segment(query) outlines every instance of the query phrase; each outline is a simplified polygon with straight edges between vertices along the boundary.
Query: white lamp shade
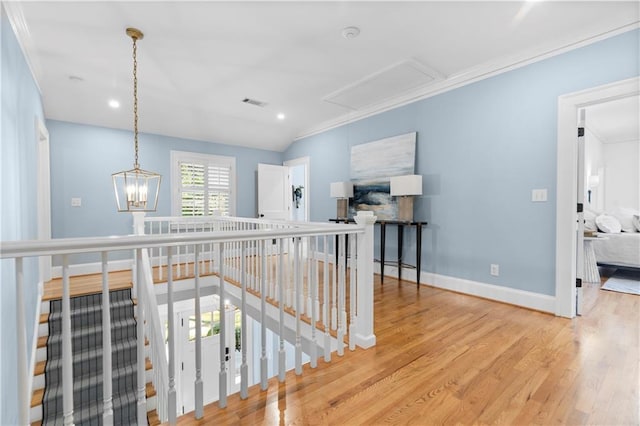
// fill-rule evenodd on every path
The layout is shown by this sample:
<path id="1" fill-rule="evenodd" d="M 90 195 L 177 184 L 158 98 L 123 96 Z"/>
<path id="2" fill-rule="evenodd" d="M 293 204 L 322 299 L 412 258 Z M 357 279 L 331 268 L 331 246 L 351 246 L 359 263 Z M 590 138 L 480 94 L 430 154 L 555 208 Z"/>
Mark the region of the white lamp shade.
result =
<path id="1" fill-rule="evenodd" d="M 334 182 L 330 184 L 330 197 L 335 198 L 353 198 L 353 182 Z"/>
<path id="2" fill-rule="evenodd" d="M 422 175 L 405 175 L 403 176 L 397 176 L 391 177 L 390 182 L 390 195 L 393 196 L 416 195 L 422 195 Z"/>
<path id="3" fill-rule="evenodd" d="M 590 175 L 588 179 L 588 184 L 589 188 L 594 188 L 600 185 L 600 176 L 598 175 Z"/>

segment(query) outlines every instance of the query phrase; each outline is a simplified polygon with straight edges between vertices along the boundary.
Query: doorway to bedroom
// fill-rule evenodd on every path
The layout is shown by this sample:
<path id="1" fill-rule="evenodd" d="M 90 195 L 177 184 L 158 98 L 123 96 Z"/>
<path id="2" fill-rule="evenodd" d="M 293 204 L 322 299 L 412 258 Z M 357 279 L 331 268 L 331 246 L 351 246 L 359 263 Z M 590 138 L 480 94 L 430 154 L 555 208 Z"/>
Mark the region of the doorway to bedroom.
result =
<path id="1" fill-rule="evenodd" d="M 558 105 L 558 146 L 556 276 L 556 315 L 571 317 L 582 312 L 582 285 L 600 287 L 601 274 L 608 282 L 620 271 L 631 269 L 632 277 L 640 272 L 640 233 L 634 227 L 633 219 L 640 209 L 640 145 L 638 131 L 640 118 L 638 111 L 640 78 L 635 78 L 560 97 Z M 586 221 L 584 232 L 581 225 L 583 216 Z M 576 127 L 583 127 L 585 131 L 579 132 Z M 584 213 L 579 213 L 581 203 Z"/>
<path id="2" fill-rule="evenodd" d="M 640 216 L 640 96 L 636 95 L 599 103 L 585 108 L 586 118 L 585 125 L 583 181 L 585 232 L 585 257 L 583 281 L 585 285 L 594 285 L 607 290 L 640 295 L 640 276 L 637 270 L 635 274 L 632 268 L 640 268 L 640 225 L 634 222 L 634 216 Z"/>

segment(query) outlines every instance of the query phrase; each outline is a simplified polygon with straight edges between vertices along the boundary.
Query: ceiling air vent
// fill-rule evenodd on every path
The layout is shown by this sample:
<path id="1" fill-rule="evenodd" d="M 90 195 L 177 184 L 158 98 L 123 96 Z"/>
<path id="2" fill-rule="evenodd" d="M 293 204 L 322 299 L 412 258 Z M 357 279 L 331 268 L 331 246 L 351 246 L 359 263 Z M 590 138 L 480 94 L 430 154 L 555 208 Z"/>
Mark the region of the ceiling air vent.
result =
<path id="1" fill-rule="evenodd" d="M 241 101 L 244 103 L 260 107 L 264 107 L 268 104 L 265 102 L 264 102 L 249 98 L 245 98 Z"/>

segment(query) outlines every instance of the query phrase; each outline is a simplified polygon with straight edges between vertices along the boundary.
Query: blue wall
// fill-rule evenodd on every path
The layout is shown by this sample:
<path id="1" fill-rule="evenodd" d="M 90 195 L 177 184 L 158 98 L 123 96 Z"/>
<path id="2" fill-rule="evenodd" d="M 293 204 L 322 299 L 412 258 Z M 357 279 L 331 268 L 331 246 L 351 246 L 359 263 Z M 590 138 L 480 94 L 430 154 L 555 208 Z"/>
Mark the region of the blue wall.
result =
<path id="1" fill-rule="evenodd" d="M 312 206 L 311 221 L 324 221 L 335 216 L 335 200 L 329 198 L 329 182 L 349 180 L 350 146 L 417 130 L 416 173 L 423 175 L 423 196 L 416 199 L 415 218 L 430 222 L 423 236 L 422 270 L 434 273 L 549 295 L 555 295 L 555 248 L 557 101 L 560 95 L 639 75 L 639 31 L 635 30 L 561 55 L 337 128 L 294 142 L 285 153 L 285 160 L 305 156 L 310 156 Z M 547 188 L 549 202 L 531 203 L 531 189 Z M 396 254 L 395 235 L 387 234 L 387 258 Z M 406 260 L 414 262 L 415 245 L 405 244 Z M 489 274 L 492 262 L 500 265 L 500 277 L 494 277 Z M 414 235 L 406 235 L 404 241 L 414 241 Z"/>
<path id="2" fill-rule="evenodd" d="M 130 214 L 117 213 L 111 177 L 112 173 L 133 168 L 133 137 L 131 132 L 100 127 L 48 120 L 47 125 L 50 135 L 51 164 L 52 226 L 54 238 L 95 236 L 123 235 L 132 233 L 132 219 Z M 258 163 L 282 164 L 282 153 L 271 151 L 237 147 L 221 144 L 149 134 L 139 134 L 139 152 L 141 168 L 162 174 L 162 181 L 157 212 L 148 214 L 155 216 L 171 216 L 170 150 L 177 150 L 236 157 L 237 194 L 236 199 L 236 216 L 256 217 L 256 172 Z M 71 197 L 82 198 L 82 207 L 71 207 Z"/>
<path id="3" fill-rule="evenodd" d="M 43 110 L 39 92 L 2 6 L 0 6 L 1 58 L 1 91 L 0 194 L 0 241 L 37 239 L 37 192 L 36 181 L 37 159 L 36 118 L 43 119 Z M 12 260 L 1 260 L 0 265 L 0 325 L 0 424 L 17 424 L 17 355 L 16 350 L 17 344 L 15 308 L 16 295 L 15 288 L 15 271 Z M 32 343 L 37 300 L 38 265 L 36 259 L 25 259 L 24 290 L 27 332 L 26 339 L 29 348 Z"/>

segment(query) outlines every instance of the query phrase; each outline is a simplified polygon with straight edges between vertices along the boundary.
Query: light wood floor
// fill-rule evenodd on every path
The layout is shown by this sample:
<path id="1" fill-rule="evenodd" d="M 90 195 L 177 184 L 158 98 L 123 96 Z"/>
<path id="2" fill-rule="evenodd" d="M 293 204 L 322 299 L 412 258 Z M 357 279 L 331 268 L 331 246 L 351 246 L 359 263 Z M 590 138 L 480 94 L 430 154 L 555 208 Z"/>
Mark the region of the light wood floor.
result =
<path id="1" fill-rule="evenodd" d="M 417 292 L 414 283 L 401 283 L 389 278 L 382 288 L 376 275 L 375 294 L 375 326 L 378 346 L 368 350 L 347 351 L 341 358 L 334 354 L 332 364 L 320 360 L 317 370 L 306 365 L 302 377 L 289 372 L 283 385 L 271 378 L 269 389 L 261 392 L 258 386 L 251 387 L 248 400 L 240 400 L 239 395 L 229 397 L 228 408 L 220 409 L 214 404 L 206 406 L 204 420 L 196 421 L 191 413 L 181 417 L 178 424 L 349 425 L 367 424 L 503 424 L 516 425 L 541 424 L 639 425 L 639 328 L 640 297 L 600 290 L 596 283 L 585 286 L 585 310 L 584 316 L 571 320 L 424 286 Z"/>

